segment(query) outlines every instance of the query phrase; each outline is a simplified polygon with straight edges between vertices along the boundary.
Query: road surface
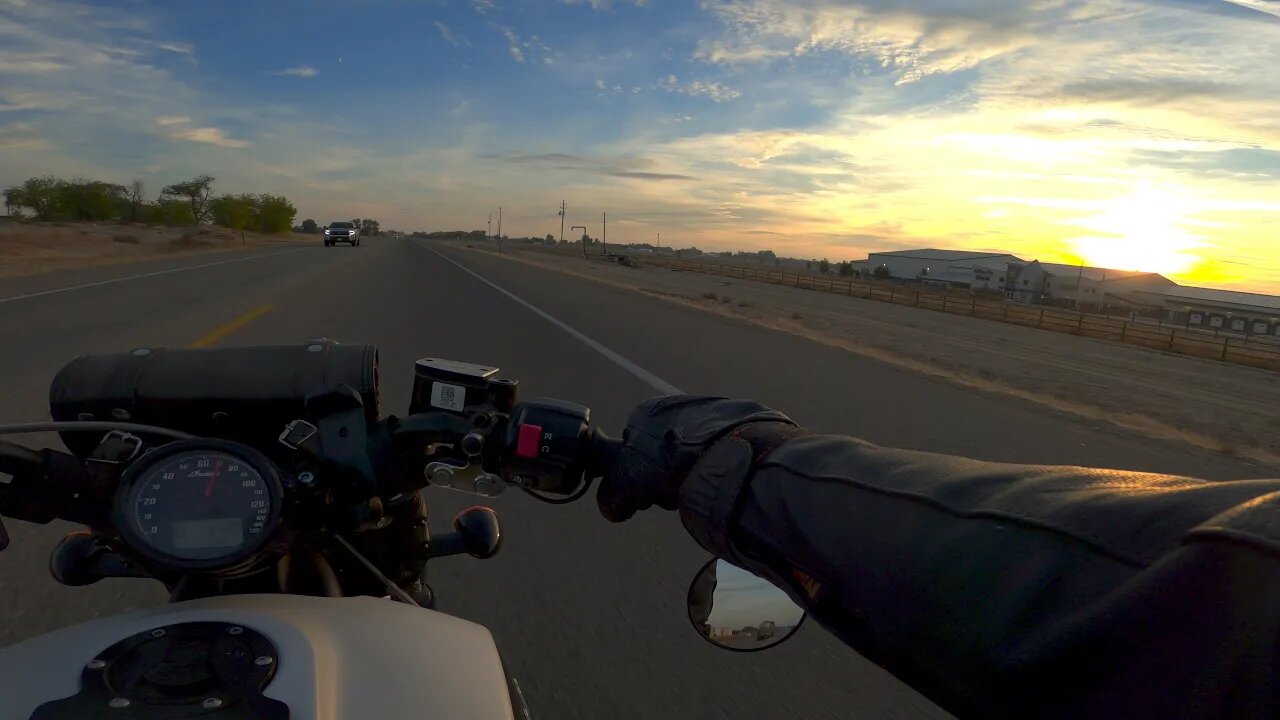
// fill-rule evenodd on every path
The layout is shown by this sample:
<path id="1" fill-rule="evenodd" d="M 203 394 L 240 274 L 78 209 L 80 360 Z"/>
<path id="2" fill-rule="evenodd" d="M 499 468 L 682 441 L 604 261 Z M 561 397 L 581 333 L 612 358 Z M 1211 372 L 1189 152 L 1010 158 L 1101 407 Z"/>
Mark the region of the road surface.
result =
<path id="1" fill-rule="evenodd" d="M 1077 463 L 1228 478 L 1249 476 L 1249 469 L 1232 461 L 1086 424 L 1015 400 L 978 394 L 806 341 L 625 291 L 451 246 L 371 237 L 362 247 L 263 248 L 241 254 L 179 259 L 0 281 L 0 379 L 0 421 L 45 419 L 47 384 L 61 364 L 79 354 L 140 347 L 294 342 L 321 336 L 380 345 L 385 411 L 405 413 L 414 358 L 430 355 L 498 365 L 530 395 L 560 396 L 591 406 L 602 427 L 617 431 L 634 403 L 669 388 L 752 397 L 785 410 L 814 430 L 858 435 L 875 442 L 1010 461 Z M 620 527 L 601 520 L 591 501 L 554 508 L 515 494 L 496 499 L 507 536 L 501 555 L 487 561 L 450 557 L 431 566 L 440 608 L 490 627 L 537 718 L 938 718 L 944 713 L 810 623 L 787 643 L 759 655 L 719 652 L 689 628 L 684 607 L 687 584 L 706 559 L 669 513 L 649 512 Z M 0 645 L 84 619 L 163 601 L 157 585 L 141 580 L 115 580 L 84 588 L 62 588 L 47 577 L 47 554 L 66 526 L 37 527 L 10 521 L 13 546 L 0 556 Z M 472 499 L 440 490 L 431 495 L 434 521 L 441 525 Z"/>

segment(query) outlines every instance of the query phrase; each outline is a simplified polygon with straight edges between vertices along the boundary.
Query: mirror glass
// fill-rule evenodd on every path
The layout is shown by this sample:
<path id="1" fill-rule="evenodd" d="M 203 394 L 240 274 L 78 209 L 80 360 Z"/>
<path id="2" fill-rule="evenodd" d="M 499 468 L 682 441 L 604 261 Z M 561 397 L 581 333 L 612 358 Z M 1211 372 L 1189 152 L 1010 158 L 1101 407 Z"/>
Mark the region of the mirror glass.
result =
<path id="1" fill-rule="evenodd" d="M 768 581 L 721 559 L 713 559 L 699 571 L 690 587 L 688 598 L 689 618 L 698 634 L 721 648 L 737 651 L 757 651 L 779 644 L 794 634 L 806 616 L 806 612 L 783 591 Z"/>

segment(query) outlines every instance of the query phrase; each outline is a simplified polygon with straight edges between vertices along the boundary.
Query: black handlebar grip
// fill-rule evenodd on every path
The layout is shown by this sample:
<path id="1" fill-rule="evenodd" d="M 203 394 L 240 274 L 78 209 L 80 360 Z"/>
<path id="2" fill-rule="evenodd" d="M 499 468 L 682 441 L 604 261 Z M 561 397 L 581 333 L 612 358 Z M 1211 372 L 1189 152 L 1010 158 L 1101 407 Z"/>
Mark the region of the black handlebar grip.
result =
<path id="1" fill-rule="evenodd" d="M 129 352 L 80 356 L 61 369 L 50 386 L 50 413 L 55 420 L 117 420 L 165 426 L 199 435 L 213 435 L 254 443 L 274 442 L 287 422 L 304 416 L 305 398 L 315 392 L 338 385 L 346 385 L 360 393 L 369 422 L 379 419 L 378 381 L 378 355 L 376 346 L 319 341 L 296 345 L 198 349 L 140 349 Z M 62 433 L 66 446 L 81 457 L 88 455 L 99 440 L 93 433 Z"/>

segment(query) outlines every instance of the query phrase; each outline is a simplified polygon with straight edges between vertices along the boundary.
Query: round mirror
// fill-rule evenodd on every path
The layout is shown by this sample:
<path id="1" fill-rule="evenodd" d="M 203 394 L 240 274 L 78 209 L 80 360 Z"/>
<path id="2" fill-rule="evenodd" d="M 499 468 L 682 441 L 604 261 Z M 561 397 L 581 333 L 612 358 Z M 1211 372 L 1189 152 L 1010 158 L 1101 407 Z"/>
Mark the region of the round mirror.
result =
<path id="1" fill-rule="evenodd" d="M 698 634 L 721 648 L 736 651 L 757 651 L 779 644 L 797 631 L 807 613 L 783 591 L 768 581 L 721 559 L 713 559 L 700 570 L 691 584 L 688 596 L 689 618 Z"/>

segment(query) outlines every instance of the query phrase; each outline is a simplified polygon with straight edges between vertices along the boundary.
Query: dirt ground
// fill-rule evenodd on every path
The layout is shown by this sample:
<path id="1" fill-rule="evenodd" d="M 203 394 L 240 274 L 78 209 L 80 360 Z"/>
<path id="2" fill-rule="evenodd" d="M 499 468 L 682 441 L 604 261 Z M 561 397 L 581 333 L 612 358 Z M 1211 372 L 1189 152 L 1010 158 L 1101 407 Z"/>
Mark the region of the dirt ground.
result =
<path id="1" fill-rule="evenodd" d="M 122 263 L 181 254 L 211 252 L 272 243 L 297 242 L 318 242 L 316 236 L 288 234 L 274 235 L 246 232 L 242 240 L 240 233 L 219 228 L 197 227 L 148 227 L 144 225 L 83 223 L 21 223 L 0 219 L 0 277 L 10 277 L 96 265 Z"/>
<path id="2" fill-rule="evenodd" d="M 570 255 L 519 249 L 506 252 L 503 257 L 575 274 L 807 338 L 982 391 L 1005 394 L 1093 420 L 1107 422 L 1150 437 L 1174 440 L 1251 461 L 1267 472 L 1280 471 L 1280 373 L 951 314 L 752 281 L 652 267 L 629 268 Z"/>

